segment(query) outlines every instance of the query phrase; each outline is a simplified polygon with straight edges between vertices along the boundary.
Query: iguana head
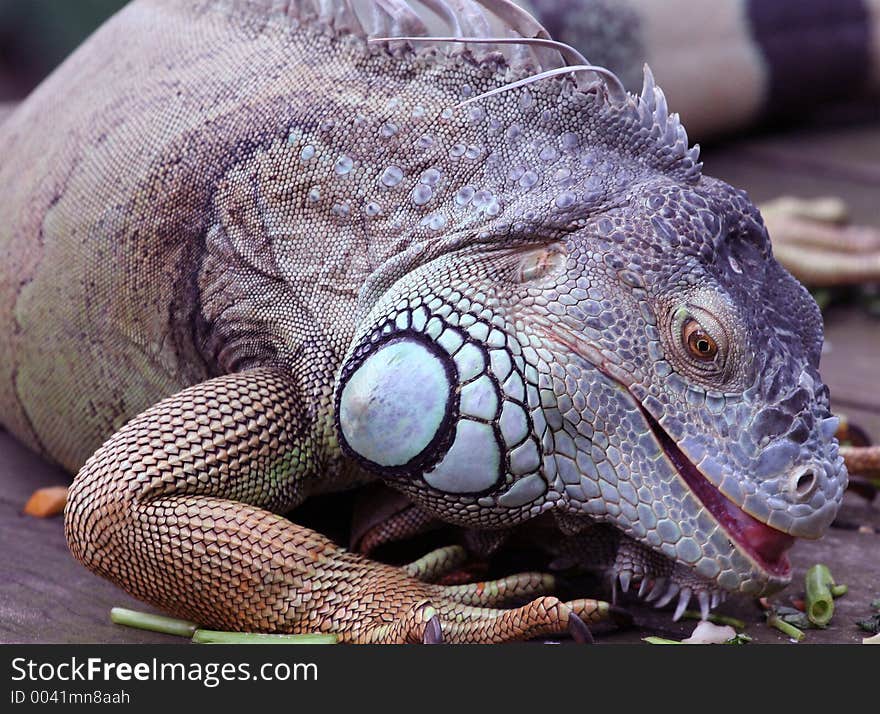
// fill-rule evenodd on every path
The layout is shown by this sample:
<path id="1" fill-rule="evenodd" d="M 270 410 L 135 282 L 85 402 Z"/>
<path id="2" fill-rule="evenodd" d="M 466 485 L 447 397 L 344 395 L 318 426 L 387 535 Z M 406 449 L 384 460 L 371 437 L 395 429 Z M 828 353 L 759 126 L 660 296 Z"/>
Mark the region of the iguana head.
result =
<path id="1" fill-rule="evenodd" d="M 431 138 L 429 155 L 420 161 L 388 156 L 376 177 L 389 220 L 406 233 L 405 247 L 380 266 L 362 292 L 363 320 L 337 381 L 336 410 L 339 439 L 345 453 L 447 521 L 484 528 L 501 528 L 551 511 L 569 533 L 602 521 L 622 532 L 616 568 L 625 581 L 671 579 L 671 591 L 690 593 L 765 593 L 787 584 L 791 572 L 785 553 L 796 537 L 818 538 L 836 514 L 846 482 L 825 386 L 817 373 L 822 337 L 821 315 L 808 293 L 775 260 L 760 215 L 744 193 L 704 175 L 676 117 L 670 115 L 648 71 L 641 96 L 622 95 L 597 80 L 580 87 L 569 79 L 549 79 L 457 105 L 494 81 L 462 76 L 467 62 L 461 59 L 449 84 L 437 83 L 454 99 L 411 136 Z M 402 95 L 394 106 L 403 127 L 412 109 Z M 384 190 L 404 183 L 397 199 Z"/>

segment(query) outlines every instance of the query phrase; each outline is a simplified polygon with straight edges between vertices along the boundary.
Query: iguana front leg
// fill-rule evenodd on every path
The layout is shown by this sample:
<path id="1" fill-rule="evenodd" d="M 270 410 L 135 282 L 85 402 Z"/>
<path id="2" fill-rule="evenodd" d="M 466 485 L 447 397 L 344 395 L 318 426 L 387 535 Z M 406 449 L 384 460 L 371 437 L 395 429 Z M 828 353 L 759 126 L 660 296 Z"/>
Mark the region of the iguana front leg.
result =
<path id="1" fill-rule="evenodd" d="M 219 629 L 282 632 L 332 632 L 351 642 L 423 642 L 445 637 L 448 641 L 495 642 L 571 631 L 576 637 L 586 637 L 582 618 L 600 619 L 608 607 L 594 601 L 563 602 L 544 596 L 517 610 L 496 610 L 476 605 L 494 605 L 509 596 L 532 596 L 553 584 L 548 579 L 524 575 L 496 583 L 449 587 L 422 582 L 404 570 L 374 562 L 340 548 L 326 538 L 279 515 L 303 499 L 305 480 L 315 464 L 305 417 L 289 379 L 279 371 L 262 369 L 219 377 L 187 389 L 155 405 L 118 431 L 84 464 L 72 487 L 66 513 L 66 533 L 72 553 L 87 567 L 119 584 L 127 591 L 174 614 Z"/>

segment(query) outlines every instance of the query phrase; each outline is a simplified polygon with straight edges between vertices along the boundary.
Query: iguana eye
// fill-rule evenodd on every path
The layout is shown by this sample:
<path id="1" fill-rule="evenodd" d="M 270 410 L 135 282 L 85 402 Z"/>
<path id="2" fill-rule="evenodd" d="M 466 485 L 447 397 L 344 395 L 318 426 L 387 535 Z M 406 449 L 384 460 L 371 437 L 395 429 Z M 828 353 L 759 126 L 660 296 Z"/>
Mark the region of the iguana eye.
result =
<path id="1" fill-rule="evenodd" d="M 733 318 L 725 314 L 725 321 L 719 317 L 719 313 L 724 314 L 723 305 L 712 304 L 712 295 L 708 295 L 698 305 L 695 297 L 676 308 L 672 314 L 667 335 L 679 369 L 698 383 L 719 385 L 730 376 L 729 370 L 736 365 L 736 357 L 730 353 L 736 349 L 729 336 L 729 330 L 725 323 Z M 710 311 L 709 304 L 716 309 Z"/>
<path id="2" fill-rule="evenodd" d="M 694 358 L 706 361 L 710 361 L 714 360 L 718 353 L 718 347 L 715 341 L 703 328 L 695 319 L 691 318 L 684 322 L 682 329 L 682 339 L 689 352 Z"/>

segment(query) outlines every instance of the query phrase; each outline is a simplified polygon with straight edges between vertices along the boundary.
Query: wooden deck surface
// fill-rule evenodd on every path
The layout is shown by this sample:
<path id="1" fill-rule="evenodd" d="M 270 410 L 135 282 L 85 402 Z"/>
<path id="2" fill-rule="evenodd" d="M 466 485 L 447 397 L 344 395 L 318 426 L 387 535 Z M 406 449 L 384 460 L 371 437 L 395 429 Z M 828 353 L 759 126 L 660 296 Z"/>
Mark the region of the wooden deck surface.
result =
<path id="1" fill-rule="evenodd" d="M 120 628 L 108 623 L 110 606 L 144 607 L 110 584 L 90 574 L 72 560 L 65 546 L 61 519 L 39 520 L 21 515 L 22 506 L 34 488 L 68 482 L 66 476 L 20 447 L 5 432 L 0 435 L 0 642 L 173 642 L 175 638 Z M 757 202 L 785 194 L 809 196 L 838 195 L 849 203 L 854 221 L 880 227 L 880 124 L 859 127 L 800 131 L 745 140 L 704 152 L 705 172 L 746 188 Z M 850 494 L 835 527 L 819 542 L 799 542 L 794 549 L 795 582 L 778 600 L 802 590 L 803 571 L 817 561 L 829 564 L 839 582 L 847 583 L 851 591 L 837 602 L 837 613 L 831 627 L 823 631 L 809 630 L 806 643 L 859 642 L 863 634 L 854 624 L 855 620 L 870 615 L 869 603 L 880 595 L 880 535 L 851 528 L 859 523 L 880 532 L 880 503 L 872 505 Z M 880 321 L 857 309 L 834 308 L 826 314 L 826 345 L 822 365 L 823 376 L 831 388 L 833 407 L 867 430 L 877 442 L 880 435 Z M 681 638 L 693 629 L 693 623 L 672 624 L 669 614 L 632 604 L 638 627 L 627 631 L 611 631 L 600 636 L 603 641 L 636 642 L 649 633 Z M 748 633 L 758 642 L 785 642 L 785 637 L 763 625 L 755 603 L 742 601 L 724 605 L 721 609 L 749 621 Z"/>

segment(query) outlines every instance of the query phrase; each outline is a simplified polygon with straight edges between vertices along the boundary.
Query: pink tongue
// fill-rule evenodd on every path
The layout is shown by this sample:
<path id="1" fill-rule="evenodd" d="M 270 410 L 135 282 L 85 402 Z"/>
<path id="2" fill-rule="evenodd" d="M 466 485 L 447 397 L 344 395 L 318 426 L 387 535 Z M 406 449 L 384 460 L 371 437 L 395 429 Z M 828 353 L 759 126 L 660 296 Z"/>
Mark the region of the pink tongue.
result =
<path id="1" fill-rule="evenodd" d="M 780 571 L 788 570 L 789 564 L 785 552 L 791 547 L 795 540 L 793 536 L 783 533 L 760 522 L 736 506 L 725 498 L 724 503 L 726 514 L 730 520 L 726 525 L 733 530 L 740 539 L 749 546 L 752 551 L 763 560 L 765 565 L 771 566 L 773 570 Z"/>

